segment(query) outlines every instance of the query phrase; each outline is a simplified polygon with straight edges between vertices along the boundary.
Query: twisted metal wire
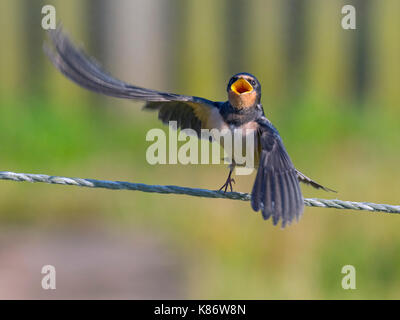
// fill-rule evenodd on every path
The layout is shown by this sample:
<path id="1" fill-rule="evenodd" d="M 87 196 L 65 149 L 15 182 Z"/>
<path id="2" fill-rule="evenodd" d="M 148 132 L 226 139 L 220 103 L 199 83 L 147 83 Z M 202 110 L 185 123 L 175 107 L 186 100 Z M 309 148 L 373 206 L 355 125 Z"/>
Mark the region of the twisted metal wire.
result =
<path id="1" fill-rule="evenodd" d="M 139 183 L 135 183 L 120 181 L 113 181 L 89 179 L 63 177 L 61 176 L 52 176 L 41 174 L 35 174 L 19 173 L 4 171 L 0 171 L 0 180 L 9 180 L 23 182 L 37 182 L 53 184 L 69 185 L 92 188 L 100 188 L 116 190 L 130 190 L 154 193 L 169 194 L 177 194 L 210 198 L 217 198 L 248 201 L 251 199 L 250 194 L 238 192 L 226 192 L 204 189 L 192 188 L 170 185 L 151 185 Z M 360 210 L 377 212 L 396 213 L 400 213 L 400 205 L 376 204 L 377 203 L 345 201 L 337 199 L 325 199 L 309 198 L 304 200 L 305 206 L 316 207 L 343 209 Z"/>

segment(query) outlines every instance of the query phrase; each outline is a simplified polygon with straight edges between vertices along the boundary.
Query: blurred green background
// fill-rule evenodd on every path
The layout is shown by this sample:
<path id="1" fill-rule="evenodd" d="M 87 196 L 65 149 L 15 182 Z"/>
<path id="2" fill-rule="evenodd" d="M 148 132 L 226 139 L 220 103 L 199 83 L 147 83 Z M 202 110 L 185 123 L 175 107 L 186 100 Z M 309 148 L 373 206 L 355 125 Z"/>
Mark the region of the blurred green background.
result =
<path id="1" fill-rule="evenodd" d="M 155 114 L 140 111 L 142 104 L 107 98 L 85 91 L 60 75 L 44 56 L 42 49 L 47 34 L 41 27 L 42 5 L 53 4 L 57 11 L 57 19 L 74 40 L 118 78 L 145 87 L 224 100 L 226 84 L 232 74 L 245 71 L 257 76 L 263 87 L 262 101 L 267 117 L 276 125 L 297 168 L 324 185 L 339 191 L 337 196 L 303 187 L 303 196 L 396 204 L 400 204 L 400 89 L 400 0 L 325 1 L 311 0 L 181 0 L 90 0 L 80 1 L 0 0 L 0 156 L 1 170 L 158 184 L 166 184 L 215 189 L 226 180 L 227 168 L 223 165 L 149 165 L 145 160 L 147 130 L 162 126 Z M 400 298 L 400 216 L 307 207 L 301 222 L 282 230 L 252 211 L 249 203 L 124 191 L 113 191 L 0 181 L 0 297 L 166 298 L 317 299 Z M 55 293 L 43 293 L 40 288 L 40 267 L 46 264 L 56 264 L 58 285 Z M 354 4 L 357 14 L 357 30 L 343 30 L 341 9 L 344 4 Z M 349 263 L 357 269 L 357 290 L 343 290 L 341 268 Z M 254 179 L 254 175 L 237 177 L 236 191 L 249 192 Z"/>

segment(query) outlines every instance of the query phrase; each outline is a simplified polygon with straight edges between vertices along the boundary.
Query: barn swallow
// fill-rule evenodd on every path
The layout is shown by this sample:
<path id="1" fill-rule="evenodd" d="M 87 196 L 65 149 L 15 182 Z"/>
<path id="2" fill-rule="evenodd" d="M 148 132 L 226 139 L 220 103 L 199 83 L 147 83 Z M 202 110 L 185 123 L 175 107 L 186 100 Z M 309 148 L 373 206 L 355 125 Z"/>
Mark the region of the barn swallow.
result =
<path id="1" fill-rule="evenodd" d="M 60 29 L 50 32 L 50 38 L 53 45 L 52 49 L 45 45 L 45 51 L 56 68 L 67 77 L 79 85 L 92 91 L 113 97 L 145 101 L 144 109 L 158 111 L 158 118 L 167 125 L 171 121 L 176 121 L 179 129 L 193 129 L 201 139 L 201 129 L 236 129 L 251 128 L 255 134 L 255 161 L 258 168 L 251 194 L 251 206 L 256 212 L 261 211 L 263 218 L 268 220 L 271 216 L 274 226 L 281 220 L 283 228 L 296 218 L 297 222 L 303 213 L 304 203 L 299 181 L 316 188 L 328 191 L 334 191 L 319 184 L 297 170 L 294 166 L 285 148 L 278 131 L 266 117 L 261 102 L 261 86 L 256 77 L 248 73 L 238 73 L 229 80 L 227 87 L 228 100 L 224 102 L 217 102 L 198 97 L 162 92 L 131 85 L 115 78 L 103 70 L 95 60 L 86 55 L 82 50 L 77 48 Z M 226 191 L 228 187 L 232 190 L 232 174 L 234 163 L 234 158 L 227 180 L 221 189 Z"/>

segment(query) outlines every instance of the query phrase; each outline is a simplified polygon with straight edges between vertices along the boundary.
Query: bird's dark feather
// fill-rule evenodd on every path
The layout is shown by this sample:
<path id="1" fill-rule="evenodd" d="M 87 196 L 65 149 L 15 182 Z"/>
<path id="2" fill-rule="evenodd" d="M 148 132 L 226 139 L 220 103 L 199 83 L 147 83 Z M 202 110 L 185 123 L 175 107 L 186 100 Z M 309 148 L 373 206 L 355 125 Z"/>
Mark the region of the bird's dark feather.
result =
<path id="1" fill-rule="evenodd" d="M 303 211 L 304 205 L 296 170 L 293 165 L 287 152 L 277 131 L 267 119 L 263 117 L 257 120 L 259 126 L 258 133 L 261 146 L 261 153 L 259 166 L 255 182 L 253 187 L 251 204 L 255 211 L 261 210 L 265 219 L 271 217 L 275 226 L 281 219 L 283 228 L 292 222 L 294 218 L 299 219 Z"/>
<path id="2" fill-rule="evenodd" d="M 297 170 L 296 169 L 298 179 L 303 183 L 307 184 L 317 189 L 322 189 L 325 191 L 329 192 L 333 192 L 337 193 L 338 192 L 334 190 L 327 187 L 323 186 L 305 175 L 299 171 Z"/>
<path id="3" fill-rule="evenodd" d="M 218 108 L 219 103 L 198 97 L 162 92 L 131 85 L 115 78 L 102 69 L 100 65 L 92 58 L 88 57 L 82 50 L 77 48 L 62 31 L 60 27 L 59 29 L 49 32 L 54 48 L 53 51 L 49 46 L 45 46 L 44 50 L 56 68 L 71 80 L 83 87 L 92 91 L 113 97 L 145 101 L 150 102 L 144 107 L 151 110 L 159 110 L 159 118 L 164 122 L 168 122 L 168 120 L 177 120 L 182 128 L 192 128 L 197 132 L 205 123 L 209 114 L 209 110 L 213 108 Z M 186 118 L 182 114 L 186 114 L 190 117 Z"/>
<path id="4" fill-rule="evenodd" d="M 202 122 L 196 115 L 193 109 L 189 107 L 185 103 L 173 101 L 174 102 L 149 102 L 145 105 L 144 109 L 151 110 L 158 110 L 158 117 L 164 124 L 168 124 L 170 120 L 171 121 L 176 121 L 178 128 L 183 129 L 192 129 L 196 132 L 198 137 L 202 136 L 201 135 Z"/>

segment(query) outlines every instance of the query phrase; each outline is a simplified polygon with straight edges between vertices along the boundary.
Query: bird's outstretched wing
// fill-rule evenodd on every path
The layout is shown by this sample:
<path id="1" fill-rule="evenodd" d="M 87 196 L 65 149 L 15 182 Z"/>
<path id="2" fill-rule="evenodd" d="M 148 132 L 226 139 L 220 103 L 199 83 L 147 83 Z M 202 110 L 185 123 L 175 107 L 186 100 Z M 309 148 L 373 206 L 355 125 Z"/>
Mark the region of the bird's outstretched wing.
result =
<path id="1" fill-rule="evenodd" d="M 272 216 L 274 226 L 282 219 L 282 227 L 284 227 L 292 222 L 294 218 L 299 219 L 303 211 L 304 206 L 302 193 L 300 188 L 296 169 L 292 163 L 289 156 L 277 131 L 267 119 L 263 117 L 257 121 L 259 125 L 258 132 L 261 150 L 259 166 L 251 197 L 251 202 L 252 208 L 256 211 L 261 210 L 265 220 Z"/>
<path id="2" fill-rule="evenodd" d="M 102 69 L 100 65 L 92 58 L 88 57 L 82 50 L 76 47 L 60 28 L 50 31 L 50 38 L 53 45 L 53 49 L 45 44 L 44 50 L 56 68 L 70 79 L 79 85 L 92 91 L 113 97 L 129 99 L 147 101 L 145 108 L 159 111 L 159 117 L 165 124 L 169 121 L 177 121 L 180 129 L 192 128 L 200 135 L 200 128 L 208 128 L 212 115 L 219 114 L 211 111 L 219 106 L 219 103 L 198 97 L 168 93 L 139 87 L 126 83 L 113 77 Z"/>

